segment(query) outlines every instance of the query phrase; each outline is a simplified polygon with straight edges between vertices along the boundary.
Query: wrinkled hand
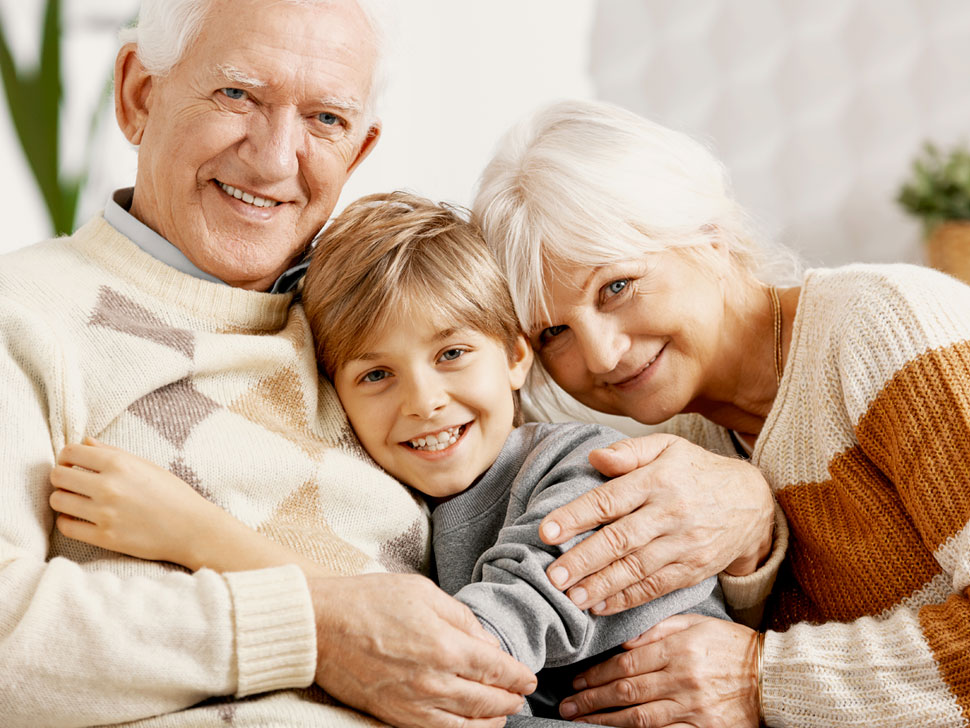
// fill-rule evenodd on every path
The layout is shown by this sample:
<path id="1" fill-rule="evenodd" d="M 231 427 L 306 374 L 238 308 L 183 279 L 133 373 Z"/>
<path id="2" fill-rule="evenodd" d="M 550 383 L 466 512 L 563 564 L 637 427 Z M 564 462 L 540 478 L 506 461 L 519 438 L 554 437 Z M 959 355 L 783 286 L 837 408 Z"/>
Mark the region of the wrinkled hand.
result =
<path id="1" fill-rule="evenodd" d="M 563 589 L 578 606 L 604 615 L 619 612 L 724 571 L 736 576 L 752 573 L 771 550 L 774 506 L 770 490 L 759 469 L 740 459 L 719 456 L 671 434 L 654 434 L 620 442 L 590 453 L 590 463 L 612 480 L 548 514 L 539 528 L 544 542 L 556 545 L 603 524 L 608 524 L 566 552 L 549 566 L 546 573 L 557 588 Z"/>
<path id="2" fill-rule="evenodd" d="M 144 559 L 185 563 L 190 559 L 187 550 L 197 532 L 197 525 L 209 518 L 225 518 L 223 511 L 205 499 L 184 481 L 168 471 L 132 454 L 88 438 L 81 444 L 69 444 L 58 454 L 56 466 L 52 469 L 50 480 L 55 489 L 49 499 L 51 507 L 60 514 L 56 520 L 56 527 L 65 536 L 103 548 Z"/>
<path id="3" fill-rule="evenodd" d="M 578 676 L 573 688 L 587 688 L 560 704 L 562 716 L 600 725 L 658 728 L 662 726 L 693 726 L 697 728 L 755 728 L 759 723 L 756 664 L 756 633 L 743 625 L 698 615 L 685 614 L 672 616 L 623 646 L 630 651 L 616 656 Z M 631 705 L 615 712 L 596 714 L 602 709 Z"/>
<path id="4" fill-rule="evenodd" d="M 483 629 L 468 608 L 443 592 L 426 578 L 413 575 L 373 574 L 364 576 L 309 579 L 317 617 L 318 645 L 317 683 L 331 695 L 348 704 L 400 728 L 496 728 L 505 724 L 505 716 L 520 710 L 524 695 L 535 690 L 536 678 L 527 668 L 499 649 L 494 639 Z"/>

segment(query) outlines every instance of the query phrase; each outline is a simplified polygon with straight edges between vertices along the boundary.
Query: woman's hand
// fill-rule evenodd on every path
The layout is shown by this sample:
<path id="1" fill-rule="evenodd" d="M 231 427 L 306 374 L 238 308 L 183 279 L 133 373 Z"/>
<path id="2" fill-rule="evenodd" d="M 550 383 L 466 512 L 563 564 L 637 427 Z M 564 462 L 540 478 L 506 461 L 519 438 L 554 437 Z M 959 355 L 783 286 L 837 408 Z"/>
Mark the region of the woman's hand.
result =
<path id="1" fill-rule="evenodd" d="M 619 612 L 724 571 L 737 577 L 752 573 L 771 551 L 774 511 L 771 492 L 759 469 L 742 460 L 717 455 L 670 434 L 654 434 L 622 441 L 589 454 L 592 466 L 614 479 L 551 512 L 540 525 L 540 535 L 546 543 L 557 544 L 602 525 L 607 524 L 558 558 L 546 571 L 553 585 L 568 590 L 568 596 L 580 607 L 602 615 Z"/>
<path id="2" fill-rule="evenodd" d="M 701 615 L 683 614 L 666 619 L 639 637 L 623 645 L 628 650 L 579 675 L 572 686 L 583 691 L 561 703 L 560 712 L 563 717 L 601 725 L 648 727 L 674 726 L 752 728 L 759 724 L 756 655 L 756 632 L 742 625 Z M 619 711 L 603 713 L 597 711 L 623 706 Z"/>
<path id="3" fill-rule="evenodd" d="M 50 497 L 51 508 L 60 513 L 56 521 L 57 529 L 65 536 L 103 548 L 148 560 L 164 560 L 186 565 L 192 560 L 188 550 L 199 534 L 201 525 L 209 518 L 222 518 L 224 512 L 201 496 L 187 483 L 171 473 L 146 460 L 88 438 L 81 444 L 68 444 L 59 455 L 49 478 L 55 489 Z"/>

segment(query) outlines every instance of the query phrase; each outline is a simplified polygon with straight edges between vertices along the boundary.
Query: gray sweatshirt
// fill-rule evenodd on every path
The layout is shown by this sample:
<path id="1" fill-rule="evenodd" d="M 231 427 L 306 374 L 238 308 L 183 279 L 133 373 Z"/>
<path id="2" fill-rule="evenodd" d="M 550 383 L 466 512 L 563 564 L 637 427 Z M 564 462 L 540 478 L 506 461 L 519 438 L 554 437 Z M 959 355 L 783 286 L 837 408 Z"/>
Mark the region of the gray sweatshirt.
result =
<path id="1" fill-rule="evenodd" d="M 688 611 L 728 619 L 715 576 L 691 588 L 679 590 L 617 615 L 595 616 L 579 609 L 547 580 L 545 570 L 560 554 L 586 536 L 580 536 L 560 546 L 548 546 L 539 539 L 538 526 L 544 516 L 606 480 L 588 462 L 588 452 L 624 438 L 623 434 L 601 425 L 531 423 L 513 430 L 495 462 L 471 488 L 435 508 L 432 518 L 433 550 L 440 587 L 467 605 L 486 628 L 500 640 L 504 650 L 534 671 L 585 662 L 569 671 L 552 671 L 539 677 L 539 691 L 530 701 L 534 707 L 556 705 L 569 692 L 570 676 L 599 660 L 584 661 L 609 651 L 671 615 Z"/>

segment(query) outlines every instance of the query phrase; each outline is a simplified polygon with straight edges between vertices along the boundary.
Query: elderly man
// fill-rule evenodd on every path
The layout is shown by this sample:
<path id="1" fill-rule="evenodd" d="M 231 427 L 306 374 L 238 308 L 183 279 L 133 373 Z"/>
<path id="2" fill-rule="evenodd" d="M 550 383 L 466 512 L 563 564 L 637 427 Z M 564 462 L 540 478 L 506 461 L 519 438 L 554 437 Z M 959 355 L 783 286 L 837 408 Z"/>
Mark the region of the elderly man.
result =
<path id="1" fill-rule="evenodd" d="M 381 130 L 373 114 L 380 59 L 380 32 L 369 0 L 143 0 L 139 28 L 117 56 L 115 94 L 118 123 L 139 152 L 135 188 L 116 193 L 101 214 L 70 236 L 29 247 L 0 259 L 0 716 L 2 726 L 311 726 L 374 725 L 366 712 L 396 726 L 483 728 L 502 725 L 535 686 L 535 676 L 495 645 L 469 611 L 418 574 L 428 566 L 427 509 L 362 454 L 330 385 L 318 376 L 305 317 L 293 300 L 294 264 L 331 213 L 345 180 L 373 149 Z M 692 488 L 698 474 L 673 468 L 655 446 L 634 443 L 601 456 L 603 470 L 618 476 L 642 464 L 636 474 L 617 479 L 546 517 L 542 537 L 559 544 L 599 524 L 616 520 L 553 562 L 549 577 L 581 607 L 611 613 L 704 578 L 711 563 L 748 574 L 765 555 L 737 545 L 765 540 L 739 537 L 751 518 L 727 512 L 736 490 L 721 471 L 723 521 L 737 525 L 714 534 L 683 527 L 691 513 L 659 495 L 674 481 Z M 53 523 L 50 475 L 59 451 L 87 436 L 124 448 L 172 471 L 244 523 L 305 556 L 303 567 L 253 563 L 251 570 L 222 574 L 122 556 L 69 539 L 70 523 Z M 627 701 L 621 680 L 606 692 L 617 705 Z M 71 512 L 83 515 L 84 497 L 77 497 Z M 524 717 L 518 725 L 547 722 Z"/>
<path id="2" fill-rule="evenodd" d="M 348 176 L 373 149 L 381 129 L 372 114 L 380 43 L 373 15 L 354 0 L 283 2 L 276 0 L 144 0 L 138 33 L 117 55 L 115 92 L 118 123 L 139 152 L 135 188 L 115 194 L 104 211 L 69 238 L 48 241 L 7 256 L 0 263 L 0 458 L 4 462 L 0 506 L 0 726 L 81 726 L 122 723 L 157 726 L 374 725 L 373 721 L 327 695 L 399 725 L 501 725 L 535 683 L 531 673 L 495 646 L 467 610 L 416 573 L 427 567 L 428 529 L 425 509 L 405 489 L 362 458 L 330 386 L 319 381 L 305 319 L 283 275 L 329 216 Z M 238 518 L 322 564 L 307 576 L 296 566 L 223 574 L 124 557 L 67 539 L 54 526 L 48 478 L 58 450 L 88 435 L 121 446 L 170 469 Z"/>

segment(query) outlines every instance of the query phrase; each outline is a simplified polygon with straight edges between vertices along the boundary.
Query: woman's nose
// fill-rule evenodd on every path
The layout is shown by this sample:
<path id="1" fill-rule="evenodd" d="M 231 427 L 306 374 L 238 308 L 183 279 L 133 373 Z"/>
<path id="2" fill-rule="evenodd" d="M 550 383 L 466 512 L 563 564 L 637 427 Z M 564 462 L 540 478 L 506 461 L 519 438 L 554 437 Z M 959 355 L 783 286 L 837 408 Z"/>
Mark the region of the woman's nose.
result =
<path id="1" fill-rule="evenodd" d="M 574 330 L 587 370 L 593 375 L 603 375 L 613 371 L 616 367 L 629 345 L 627 337 L 610 326 L 596 321 Z"/>

